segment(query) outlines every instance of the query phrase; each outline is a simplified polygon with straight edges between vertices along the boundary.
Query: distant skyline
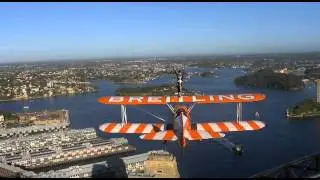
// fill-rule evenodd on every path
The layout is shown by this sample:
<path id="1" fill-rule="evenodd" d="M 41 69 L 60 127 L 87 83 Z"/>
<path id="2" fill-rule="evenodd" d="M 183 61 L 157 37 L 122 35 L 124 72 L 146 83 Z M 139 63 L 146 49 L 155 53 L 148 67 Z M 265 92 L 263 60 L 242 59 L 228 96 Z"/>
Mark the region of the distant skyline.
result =
<path id="1" fill-rule="evenodd" d="M 0 20 L 1 24 L 0 33 L 0 63 L 5 63 L 19 61 L 26 61 L 77 59 L 144 56 L 159 56 L 205 54 L 239 54 L 258 53 L 320 51 L 320 3 L 219 3 L 210 2 L 204 3 L 124 3 L 34 3 L 0 3 Z"/>

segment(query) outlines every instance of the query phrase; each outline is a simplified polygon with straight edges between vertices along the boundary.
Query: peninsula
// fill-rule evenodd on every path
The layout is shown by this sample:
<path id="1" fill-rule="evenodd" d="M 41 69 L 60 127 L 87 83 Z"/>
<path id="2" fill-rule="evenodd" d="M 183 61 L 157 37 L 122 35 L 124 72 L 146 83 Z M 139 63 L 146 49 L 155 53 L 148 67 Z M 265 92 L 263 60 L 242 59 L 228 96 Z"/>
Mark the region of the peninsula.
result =
<path id="1" fill-rule="evenodd" d="M 248 75 L 237 77 L 234 81 L 234 83 L 238 86 L 252 87 L 267 88 L 283 90 L 291 91 L 294 90 L 301 90 L 304 88 L 304 84 L 301 80 L 301 77 L 292 74 L 276 73 L 271 70 L 265 69 L 254 72 Z"/>
<path id="2" fill-rule="evenodd" d="M 138 87 L 128 87 L 118 88 L 116 91 L 116 95 L 121 96 L 150 96 L 155 95 L 159 96 L 166 95 L 174 95 L 177 91 L 176 86 L 172 84 L 165 84 L 161 85 L 146 86 Z M 183 91 L 185 95 L 197 95 L 198 93 L 199 92 L 192 91 L 185 89 Z"/>
<path id="3" fill-rule="evenodd" d="M 320 117 L 320 104 L 315 101 L 317 100 L 313 99 L 307 99 L 303 101 L 294 106 L 287 109 L 287 118 L 297 118 L 302 119 L 300 118 L 316 117 Z"/>
<path id="4" fill-rule="evenodd" d="M 212 71 L 207 71 L 209 72 L 204 72 L 200 73 L 200 76 L 203 77 L 211 77 L 216 75 L 216 73 Z"/>

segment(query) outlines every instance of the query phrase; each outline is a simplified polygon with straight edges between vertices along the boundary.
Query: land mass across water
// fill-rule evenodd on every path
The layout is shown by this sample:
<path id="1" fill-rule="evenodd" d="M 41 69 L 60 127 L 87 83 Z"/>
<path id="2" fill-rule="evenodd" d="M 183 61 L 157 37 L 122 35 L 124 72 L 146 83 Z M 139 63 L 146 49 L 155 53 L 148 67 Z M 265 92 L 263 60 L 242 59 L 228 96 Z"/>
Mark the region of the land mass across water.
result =
<path id="1" fill-rule="evenodd" d="M 157 96 L 170 95 L 174 95 L 177 91 L 176 86 L 172 84 L 165 84 L 161 85 L 154 85 L 139 87 L 126 87 L 118 88 L 116 91 L 116 95 L 121 96 L 153 96 L 151 95 Z M 200 93 L 201 92 L 191 91 L 193 90 L 184 89 L 183 91 L 184 95 L 199 95 Z"/>
<path id="2" fill-rule="evenodd" d="M 238 86 L 265 88 L 284 90 L 291 91 L 297 90 L 301 90 L 304 88 L 304 84 L 301 79 L 302 78 L 293 74 L 276 73 L 271 70 L 267 69 L 263 69 L 247 75 L 235 78 L 234 83 Z"/>
<path id="3" fill-rule="evenodd" d="M 294 106 L 287 109 L 287 118 L 300 118 L 298 119 L 313 117 L 320 117 L 320 103 L 317 103 L 315 99 L 307 99 L 303 101 Z"/>
<path id="4" fill-rule="evenodd" d="M 216 73 L 212 71 L 207 71 L 209 72 L 204 72 L 200 73 L 200 76 L 203 77 L 209 77 L 216 76 Z"/>

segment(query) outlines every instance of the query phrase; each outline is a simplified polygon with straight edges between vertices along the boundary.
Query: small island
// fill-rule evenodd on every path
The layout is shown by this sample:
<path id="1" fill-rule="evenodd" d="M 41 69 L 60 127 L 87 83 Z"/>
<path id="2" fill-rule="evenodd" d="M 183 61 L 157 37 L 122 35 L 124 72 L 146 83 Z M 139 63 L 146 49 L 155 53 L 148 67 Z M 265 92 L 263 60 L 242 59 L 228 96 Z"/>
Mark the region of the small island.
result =
<path id="1" fill-rule="evenodd" d="M 304 88 L 304 84 L 301 79 L 302 78 L 293 74 L 276 73 L 271 70 L 265 69 L 254 72 L 248 75 L 237 77 L 234 81 L 234 82 L 237 86 L 254 87 L 263 88 L 267 88 L 283 90 L 291 91 L 294 90 L 301 90 Z"/>
<path id="2" fill-rule="evenodd" d="M 209 72 L 204 72 L 200 73 L 200 76 L 203 77 L 211 77 L 216 75 L 215 72 L 211 71 L 207 71 Z"/>
<path id="3" fill-rule="evenodd" d="M 134 87 L 128 87 L 118 88 L 116 91 L 116 95 L 121 96 L 153 96 L 151 95 L 157 96 L 170 95 L 174 95 L 177 91 L 176 86 L 172 84 L 166 84 L 162 85 L 152 86 Z M 186 95 L 197 95 L 197 92 L 192 91 L 185 89 L 183 91 L 185 96 Z"/>
<path id="4" fill-rule="evenodd" d="M 320 104 L 315 101 L 317 100 L 313 99 L 308 99 L 301 102 L 294 106 L 287 109 L 287 118 L 297 118 L 302 119 L 300 118 L 316 117 L 320 117 Z"/>

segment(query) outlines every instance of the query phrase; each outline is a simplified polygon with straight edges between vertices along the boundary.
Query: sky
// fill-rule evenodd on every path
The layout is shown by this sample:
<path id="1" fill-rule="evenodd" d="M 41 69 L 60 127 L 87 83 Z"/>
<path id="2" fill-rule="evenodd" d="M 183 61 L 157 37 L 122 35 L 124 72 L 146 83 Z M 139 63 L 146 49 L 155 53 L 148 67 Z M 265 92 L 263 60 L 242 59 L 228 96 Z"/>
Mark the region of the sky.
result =
<path id="1" fill-rule="evenodd" d="M 159 56 L 178 55 L 206 54 L 230 54 L 307 51 L 320 51 L 320 3 L 243 3 L 220 3 L 216 2 L 196 3 L 175 3 L 171 2 L 145 3 L 140 2 L 134 3 L 123 2 L 119 3 L 103 2 L 79 3 L 19 3 L 0 3 L 0 62 L 4 62 L 64 59 L 78 59 L 109 57 Z"/>

